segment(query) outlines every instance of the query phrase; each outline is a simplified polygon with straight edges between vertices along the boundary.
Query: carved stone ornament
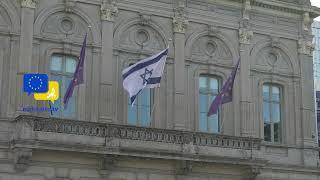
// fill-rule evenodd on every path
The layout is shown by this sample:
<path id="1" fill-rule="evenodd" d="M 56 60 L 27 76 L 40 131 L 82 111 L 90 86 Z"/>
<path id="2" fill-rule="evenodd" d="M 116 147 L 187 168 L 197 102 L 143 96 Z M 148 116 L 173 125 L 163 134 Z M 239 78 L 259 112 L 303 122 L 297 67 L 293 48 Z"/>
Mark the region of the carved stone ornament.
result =
<path id="1" fill-rule="evenodd" d="M 174 14 L 175 14 L 173 18 L 173 22 L 174 32 L 183 33 L 185 33 L 185 31 L 189 22 L 187 18 L 187 12 L 183 3 L 180 0 L 178 7 L 174 9 Z"/>
<path id="2" fill-rule="evenodd" d="M 107 0 L 104 0 L 101 6 L 101 19 L 104 20 L 109 21 L 113 21 L 115 16 L 117 16 L 118 12 L 118 10 L 117 5 L 115 0 L 111 0 L 111 2 L 107 2 Z"/>
<path id="3" fill-rule="evenodd" d="M 246 177 L 246 180 L 255 180 L 257 176 L 261 173 L 261 168 L 259 167 L 250 167 L 248 171 L 249 175 L 250 176 Z"/>
<path id="4" fill-rule="evenodd" d="M 124 139 L 129 139 L 139 141 L 151 141 L 161 143 L 177 144 L 181 145 L 186 144 L 190 144 L 192 141 L 192 145 L 187 145 L 186 149 L 191 149 L 184 152 L 193 152 L 193 145 L 197 153 L 197 146 L 205 146 L 222 147 L 240 149 L 248 150 L 255 149 L 260 149 L 261 145 L 261 140 L 259 139 L 247 138 L 243 137 L 243 138 L 226 137 L 222 135 L 215 135 L 204 133 L 199 133 L 189 132 L 181 134 L 181 131 L 174 131 L 163 129 L 156 129 L 140 127 L 130 126 L 123 126 L 108 124 L 101 126 L 101 124 L 95 123 L 91 123 L 83 122 L 61 119 L 52 119 L 38 118 L 32 120 L 33 124 L 33 131 L 40 132 L 62 133 L 67 134 L 90 136 L 103 137 L 107 138 L 105 143 L 109 145 L 107 146 L 116 147 L 120 146 L 118 141 L 109 142 L 110 140 L 115 138 Z M 27 118 L 30 116 L 18 116 L 24 120 L 32 119 L 34 117 Z"/>
<path id="5" fill-rule="evenodd" d="M 310 29 L 311 22 L 310 17 L 308 12 L 305 12 L 303 16 L 303 30 L 305 31 L 309 31 Z"/>
<path id="6" fill-rule="evenodd" d="M 219 27 L 212 25 L 208 25 L 208 30 L 209 34 L 207 35 L 212 36 L 214 36 L 220 33 L 221 31 Z"/>
<path id="7" fill-rule="evenodd" d="M 303 39 L 299 39 L 298 41 L 299 49 L 299 53 L 307 55 L 312 56 L 312 54 L 314 50 L 315 46 L 312 42 L 311 40 Z"/>
<path id="8" fill-rule="evenodd" d="M 253 31 L 249 30 L 250 29 L 240 28 L 239 33 L 239 42 L 243 44 L 250 44 L 253 36 Z"/>
<path id="9" fill-rule="evenodd" d="M 192 170 L 192 161 L 184 160 L 180 161 L 177 161 L 176 168 L 176 174 L 180 175 L 184 175 L 191 172 Z"/>
<path id="10" fill-rule="evenodd" d="M 16 171 L 21 172 L 26 170 L 30 161 L 32 154 L 32 150 L 30 149 L 21 148 L 17 148 L 15 149 L 14 150 L 14 166 Z"/>
<path id="11" fill-rule="evenodd" d="M 245 2 L 244 0 L 243 11 L 243 17 L 241 18 L 245 19 L 248 19 L 249 21 L 250 17 L 250 13 L 251 7 L 250 0 L 246 0 Z"/>
<path id="12" fill-rule="evenodd" d="M 140 25 L 146 25 L 150 24 L 151 20 L 151 15 L 147 14 L 145 14 L 139 13 L 140 20 L 139 24 L 140 22 Z"/>
<path id="13" fill-rule="evenodd" d="M 271 46 L 272 48 L 279 47 L 280 43 L 280 38 L 278 37 L 271 37 Z"/>
<path id="14" fill-rule="evenodd" d="M 101 162 L 100 169 L 103 170 L 108 170 L 115 166 L 115 164 L 117 160 L 117 156 L 113 155 L 105 155 L 102 159 L 101 157 Z"/>
<path id="15" fill-rule="evenodd" d="M 21 6 L 25 8 L 34 8 L 32 9 L 36 8 L 36 4 L 38 3 L 38 0 L 21 0 Z"/>
<path id="16" fill-rule="evenodd" d="M 72 10 L 75 6 L 76 4 L 75 0 L 64 0 L 65 12 L 72 12 Z"/>

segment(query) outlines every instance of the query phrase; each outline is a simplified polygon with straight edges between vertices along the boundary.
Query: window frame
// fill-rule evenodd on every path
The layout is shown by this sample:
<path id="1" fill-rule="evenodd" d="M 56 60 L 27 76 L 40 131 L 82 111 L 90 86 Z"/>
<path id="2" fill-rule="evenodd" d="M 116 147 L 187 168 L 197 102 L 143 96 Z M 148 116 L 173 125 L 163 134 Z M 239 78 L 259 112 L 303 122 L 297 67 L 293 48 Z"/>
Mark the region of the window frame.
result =
<path id="1" fill-rule="evenodd" d="M 262 95 L 262 137 L 263 141 L 267 143 L 278 144 L 282 144 L 284 141 L 284 115 L 285 110 L 284 107 L 284 87 L 281 85 L 276 83 L 264 82 L 261 89 Z M 273 117 L 273 114 L 271 110 L 270 110 L 273 104 L 277 104 L 278 102 L 279 108 L 279 114 L 280 119 L 279 126 L 280 124 L 279 131 L 279 140 L 280 141 L 276 142 L 274 137 L 275 136 L 274 127 L 274 119 L 272 118 L 270 118 L 270 141 L 266 141 L 265 139 L 265 135 L 264 124 L 265 126 L 264 117 L 264 104 L 265 102 L 269 104 L 269 117 Z M 275 87 L 279 89 L 279 101 L 273 101 L 271 98 L 272 92 L 272 88 Z M 268 93 L 269 98 L 268 101 L 265 101 L 264 96 L 263 89 L 265 85 L 266 87 L 267 85 L 269 94 Z"/>
<path id="2" fill-rule="evenodd" d="M 198 89 L 197 88 L 198 98 L 195 100 L 199 103 L 197 103 L 197 110 L 198 108 L 197 115 L 196 114 L 198 121 L 196 122 L 197 126 L 197 131 L 208 133 L 217 134 L 221 133 L 222 129 L 221 125 L 222 119 L 222 112 L 220 107 L 218 110 L 218 132 L 210 131 L 209 120 L 208 116 L 206 119 L 207 123 L 206 128 L 207 129 L 206 131 L 202 131 L 200 128 L 200 120 L 201 122 L 200 115 L 201 112 L 200 107 L 200 95 L 201 95 L 200 91 L 200 87 L 199 82 L 200 84 L 200 78 L 206 78 L 206 91 L 209 91 L 210 83 L 210 79 L 215 79 L 217 82 L 218 83 L 217 92 L 216 94 L 213 94 L 213 96 L 217 96 L 220 92 L 220 91 L 222 84 L 222 78 L 219 76 L 214 74 L 200 73 L 198 77 L 197 85 Z M 207 113 L 213 100 L 213 99 L 211 100 L 206 93 L 208 105 L 207 103 L 207 109 L 206 113 Z"/>
<path id="3" fill-rule="evenodd" d="M 61 77 L 63 82 L 67 81 L 66 80 L 66 78 L 73 78 L 74 73 L 70 73 L 66 71 L 67 58 L 69 57 L 70 58 L 75 60 L 76 64 L 75 65 L 75 69 L 80 58 L 77 56 L 72 54 L 68 54 L 64 53 L 54 52 L 49 56 L 48 71 L 49 69 L 49 75 L 52 79 L 52 76 L 57 76 Z M 69 84 L 63 83 L 64 84 L 59 83 L 60 95 L 59 100 L 60 98 L 60 108 L 58 111 L 59 116 L 52 116 L 51 114 L 48 116 L 53 117 L 54 117 L 66 119 L 76 119 L 79 117 L 79 113 L 78 104 L 79 100 L 77 97 L 79 96 L 79 92 L 78 92 L 75 87 L 75 91 L 77 92 L 73 92 L 73 96 L 75 100 L 75 112 L 74 116 L 71 117 L 63 116 L 63 113 L 61 112 L 64 108 L 63 99 L 65 92 L 60 91 L 63 89 L 67 89 Z M 61 70 L 59 71 L 52 70 L 52 58 L 54 57 L 61 57 Z"/>

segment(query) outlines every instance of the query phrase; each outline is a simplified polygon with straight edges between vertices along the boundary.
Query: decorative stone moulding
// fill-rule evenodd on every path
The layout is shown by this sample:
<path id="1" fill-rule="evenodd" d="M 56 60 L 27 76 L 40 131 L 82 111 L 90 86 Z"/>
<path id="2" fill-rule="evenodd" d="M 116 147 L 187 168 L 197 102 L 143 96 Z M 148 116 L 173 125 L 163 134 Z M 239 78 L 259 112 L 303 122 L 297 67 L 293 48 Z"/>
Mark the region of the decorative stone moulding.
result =
<path id="1" fill-rule="evenodd" d="M 150 39 L 150 35 L 149 34 L 146 30 L 142 29 L 140 29 L 136 31 L 135 38 L 135 42 L 139 45 L 143 45 L 147 43 Z"/>
<path id="2" fill-rule="evenodd" d="M 19 116 L 16 121 L 25 121 L 32 126 L 33 132 L 43 132 L 60 133 L 78 135 L 102 137 L 134 140 L 143 141 L 148 141 L 173 144 L 191 144 L 201 146 L 207 146 L 227 148 L 250 150 L 252 149 L 259 150 L 261 145 L 261 140 L 255 138 L 239 137 L 215 134 L 174 130 L 140 127 L 124 125 L 107 124 L 60 119 L 50 118 L 45 118 L 30 116 Z"/>
<path id="3" fill-rule="evenodd" d="M 184 1 L 179 1 L 178 5 L 179 6 L 174 9 L 173 26 L 174 32 L 181 33 L 185 33 L 187 26 L 189 23 L 188 19 L 187 18 L 187 12 L 186 10 L 185 3 L 182 2 Z"/>
<path id="4" fill-rule="evenodd" d="M 304 38 L 302 38 L 298 40 L 298 44 L 299 48 L 298 52 L 302 54 L 311 56 L 313 55 L 314 47 L 315 49 L 315 44 L 312 43 L 312 41 Z"/>
<path id="5" fill-rule="evenodd" d="M 140 20 L 139 24 L 143 26 L 148 25 L 150 24 L 151 20 L 151 15 L 147 14 L 139 13 Z"/>
<path id="6" fill-rule="evenodd" d="M 32 9 L 36 8 L 36 6 L 38 2 L 38 0 L 21 0 L 21 7 L 28 8 L 32 8 Z"/>
<path id="7" fill-rule="evenodd" d="M 240 27 L 239 34 L 239 42 L 245 44 L 250 44 L 253 36 L 253 31 L 247 29 L 241 28 Z"/>
<path id="8" fill-rule="evenodd" d="M 75 27 L 74 23 L 72 19 L 68 17 L 65 17 L 60 20 L 60 25 L 59 27 L 62 32 L 66 34 L 72 34 L 74 31 Z"/>
<path id="9" fill-rule="evenodd" d="M 115 0 L 103 0 L 103 4 L 102 2 L 100 10 L 101 15 L 101 19 L 103 20 L 110 21 L 114 21 L 114 17 L 116 17 L 118 13 L 118 9 L 117 4 Z"/>
<path id="10" fill-rule="evenodd" d="M 16 148 L 13 150 L 14 158 L 14 166 L 16 171 L 18 172 L 22 172 L 26 170 L 29 165 L 31 157 L 32 157 L 32 151 L 31 149 L 23 148 Z"/>

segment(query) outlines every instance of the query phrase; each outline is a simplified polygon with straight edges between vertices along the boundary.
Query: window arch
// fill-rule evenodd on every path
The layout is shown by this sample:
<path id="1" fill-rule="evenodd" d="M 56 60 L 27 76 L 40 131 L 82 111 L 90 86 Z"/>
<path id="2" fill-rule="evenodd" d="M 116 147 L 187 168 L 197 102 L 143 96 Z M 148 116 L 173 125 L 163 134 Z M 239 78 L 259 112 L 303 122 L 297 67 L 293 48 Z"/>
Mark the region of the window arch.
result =
<path id="1" fill-rule="evenodd" d="M 63 54 L 56 54 L 56 53 L 51 55 L 50 62 L 50 79 L 59 83 L 60 96 L 58 100 L 53 104 L 54 107 L 58 107 L 59 110 L 57 112 L 53 112 L 52 116 L 54 117 L 72 119 L 76 119 L 77 117 L 76 98 L 78 93 L 77 88 L 75 88 L 72 96 L 69 100 L 68 105 L 65 109 L 63 102 L 63 98 L 68 87 L 73 77 L 74 72 L 76 68 L 77 62 L 77 57 L 75 56 Z"/>
<path id="2" fill-rule="evenodd" d="M 207 118 L 207 114 L 210 106 L 214 98 L 218 95 L 220 87 L 220 78 L 216 76 L 208 75 L 204 74 L 200 74 L 199 81 L 199 92 L 198 107 L 199 113 L 198 117 L 199 117 L 198 125 L 199 131 L 212 133 L 216 133 L 220 132 L 220 111 L 218 111 L 218 113 L 213 115 Z"/>
<path id="3" fill-rule="evenodd" d="M 263 110 L 264 132 L 264 140 L 268 142 L 277 143 L 281 143 L 282 139 L 282 124 L 283 94 L 283 90 L 281 86 L 276 84 L 270 83 L 265 83 L 264 82 L 262 92 L 263 90 Z"/>

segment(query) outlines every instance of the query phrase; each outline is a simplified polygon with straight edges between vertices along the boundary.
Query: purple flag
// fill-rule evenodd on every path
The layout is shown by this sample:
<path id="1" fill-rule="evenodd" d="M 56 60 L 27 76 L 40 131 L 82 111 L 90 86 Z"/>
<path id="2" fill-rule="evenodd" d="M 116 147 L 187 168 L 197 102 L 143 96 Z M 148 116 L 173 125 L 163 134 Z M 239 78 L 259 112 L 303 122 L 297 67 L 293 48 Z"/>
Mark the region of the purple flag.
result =
<path id="1" fill-rule="evenodd" d="M 67 106 L 67 104 L 69 100 L 72 96 L 73 92 L 75 86 L 83 83 L 84 82 L 83 75 L 84 66 L 85 52 L 87 36 L 87 34 L 86 34 L 82 45 L 79 60 L 76 69 L 74 73 L 73 78 L 69 85 L 64 97 L 63 102 L 65 105 L 65 109 Z"/>
<path id="2" fill-rule="evenodd" d="M 220 92 L 215 98 L 210 106 L 207 116 L 210 116 L 217 113 L 218 110 L 220 105 L 226 103 L 231 102 L 232 100 L 232 94 L 233 86 L 237 70 L 240 62 L 240 57 L 239 59 L 235 67 L 234 67 L 230 76 L 224 84 L 220 91 Z"/>

